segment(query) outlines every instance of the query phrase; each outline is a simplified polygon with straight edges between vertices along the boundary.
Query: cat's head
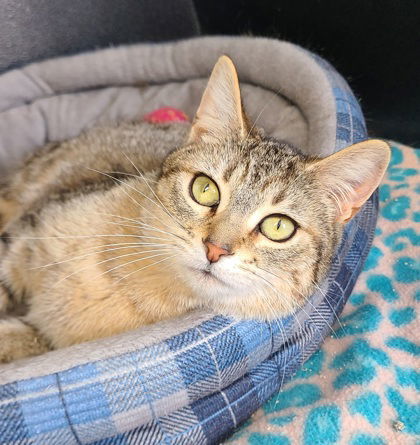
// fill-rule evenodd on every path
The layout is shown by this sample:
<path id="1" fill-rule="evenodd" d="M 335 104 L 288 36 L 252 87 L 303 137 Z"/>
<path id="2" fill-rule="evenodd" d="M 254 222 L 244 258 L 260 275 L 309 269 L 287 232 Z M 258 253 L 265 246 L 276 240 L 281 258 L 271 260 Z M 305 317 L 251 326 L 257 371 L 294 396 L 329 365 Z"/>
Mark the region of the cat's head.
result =
<path id="1" fill-rule="evenodd" d="M 204 93 L 186 144 L 168 156 L 164 163 L 161 176 L 157 185 L 157 195 L 171 215 L 166 222 L 178 236 L 171 266 L 177 274 L 201 301 L 219 311 L 243 316 L 269 318 L 291 312 L 303 303 L 326 273 L 346 222 L 351 219 L 377 187 L 389 162 L 390 152 L 388 145 L 378 140 L 361 142 L 323 159 L 305 156 L 285 143 L 265 137 L 249 123 L 242 106 L 237 75 L 233 63 L 225 55 L 217 62 Z"/>

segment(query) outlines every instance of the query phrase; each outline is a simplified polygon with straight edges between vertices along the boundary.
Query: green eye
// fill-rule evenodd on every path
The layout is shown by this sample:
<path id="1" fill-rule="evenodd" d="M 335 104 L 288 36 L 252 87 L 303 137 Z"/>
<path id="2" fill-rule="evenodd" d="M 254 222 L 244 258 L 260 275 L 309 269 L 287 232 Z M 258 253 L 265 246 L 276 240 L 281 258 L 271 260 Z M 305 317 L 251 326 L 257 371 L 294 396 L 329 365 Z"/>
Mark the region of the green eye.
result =
<path id="1" fill-rule="evenodd" d="M 297 228 L 296 224 L 293 220 L 286 216 L 282 215 L 270 215 L 263 220 L 260 224 L 260 229 L 261 233 L 269 239 L 273 241 L 285 241 L 291 238 L 295 233 Z"/>
<path id="2" fill-rule="evenodd" d="M 218 204 L 220 199 L 220 195 L 219 190 L 215 182 L 208 177 L 203 175 L 199 175 L 193 179 L 190 189 L 192 198 L 199 204 L 205 206 L 212 207 Z"/>

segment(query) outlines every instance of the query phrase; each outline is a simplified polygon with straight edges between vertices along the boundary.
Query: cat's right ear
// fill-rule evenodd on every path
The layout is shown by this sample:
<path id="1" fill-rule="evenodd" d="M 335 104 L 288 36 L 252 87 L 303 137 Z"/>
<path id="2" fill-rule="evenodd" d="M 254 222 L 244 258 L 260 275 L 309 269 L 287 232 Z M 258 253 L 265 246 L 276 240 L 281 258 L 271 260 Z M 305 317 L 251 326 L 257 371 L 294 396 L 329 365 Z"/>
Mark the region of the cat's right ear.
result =
<path id="1" fill-rule="evenodd" d="M 242 138 L 246 138 L 250 129 L 242 107 L 238 76 L 234 65 L 231 59 L 225 55 L 220 57 L 214 67 L 203 95 L 190 132 L 188 143 L 196 143 L 201 141 L 216 139 L 220 140 L 233 133 Z"/>

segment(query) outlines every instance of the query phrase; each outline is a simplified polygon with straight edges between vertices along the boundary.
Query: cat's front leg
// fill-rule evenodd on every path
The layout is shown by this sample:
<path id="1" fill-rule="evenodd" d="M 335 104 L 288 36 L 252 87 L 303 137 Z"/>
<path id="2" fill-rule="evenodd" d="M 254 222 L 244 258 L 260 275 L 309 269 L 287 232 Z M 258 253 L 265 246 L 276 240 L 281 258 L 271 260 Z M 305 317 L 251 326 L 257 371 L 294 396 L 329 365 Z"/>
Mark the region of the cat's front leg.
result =
<path id="1" fill-rule="evenodd" d="M 9 318 L 0 319 L 0 363 L 8 363 L 15 360 L 31 356 L 43 354 L 49 350 L 47 343 L 32 327 L 24 323 L 25 322 L 18 318 L 9 317 Z"/>

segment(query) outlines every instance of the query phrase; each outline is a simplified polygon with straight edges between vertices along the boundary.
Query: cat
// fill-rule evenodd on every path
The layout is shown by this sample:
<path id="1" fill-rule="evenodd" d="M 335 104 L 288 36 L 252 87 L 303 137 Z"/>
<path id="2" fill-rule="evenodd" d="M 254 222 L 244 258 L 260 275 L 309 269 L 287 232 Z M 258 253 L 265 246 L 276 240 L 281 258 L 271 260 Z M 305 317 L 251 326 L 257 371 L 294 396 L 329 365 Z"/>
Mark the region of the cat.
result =
<path id="1" fill-rule="evenodd" d="M 286 143 L 267 137 L 248 120 L 242 105 L 237 74 L 232 61 L 223 55 L 214 66 L 193 123 L 152 124 L 136 122 L 92 129 L 69 141 L 47 144 L 0 184 L 0 309 L 10 313 L 0 320 L 0 363 L 119 333 L 183 314 L 195 308 L 204 307 L 237 317 L 270 319 L 291 313 L 304 304 L 316 285 L 325 277 L 345 226 L 377 187 L 389 162 L 390 150 L 385 142 L 376 139 L 361 142 L 325 158 L 308 157 Z M 26 312 L 20 316 L 12 316 L 9 310 L 17 304 L 25 304 Z"/>

